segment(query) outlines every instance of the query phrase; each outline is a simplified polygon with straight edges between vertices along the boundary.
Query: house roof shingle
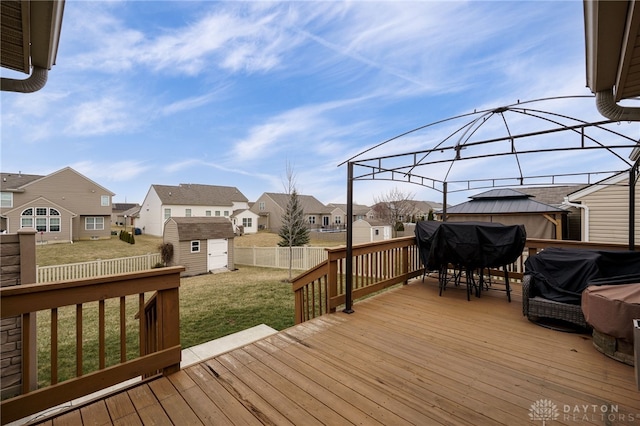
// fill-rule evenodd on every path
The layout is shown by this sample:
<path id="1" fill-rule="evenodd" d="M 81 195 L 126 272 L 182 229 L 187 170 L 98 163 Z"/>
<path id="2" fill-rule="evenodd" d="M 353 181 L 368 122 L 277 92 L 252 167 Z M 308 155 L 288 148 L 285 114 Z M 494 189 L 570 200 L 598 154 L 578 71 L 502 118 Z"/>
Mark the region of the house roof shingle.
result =
<path id="1" fill-rule="evenodd" d="M 168 220 L 176 223 L 178 231 L 179 241 L 185 241 L 209 239 L 222 239 L 234 237 L 233 226 L 231 222 L 227 219 L 222 217 L 172 217 Z"/>
<path id="2" fill-rule="evenodd" d="M 3 191 L 11 192 L 12 191 L 18 191 L 25 185 L 32 182 L 42 178 L 45 176 L 39 175 L 31 175 L 19 173 L 6 173 L 2 172 L 4 173 L 0 173 L 1 178 L 0 181 L 0 186 Z"/>
<path id="3" fill-rule="evenodd" d="M 211 205 L 224 206 L 233 206 L 233 202 L 248 202 L 248 199 L 235 187 L 197 184 L 180 184 L 179 186 L 157 185 L 152 185 L 161 201 L 165 205 L 192 205 L 207 206 Z"/>
<path id="4" fill-rule="evenodd" d="M 312 196 L 298 194 L 298 200 L 305 214 L 330 214 L 333 209 L 332 207 L 326 206 Z M 284 210 L 285 210 L 290 197 L 289 194 L 283 193 L 264 193 L 268 196 L 279 206 Z"/>

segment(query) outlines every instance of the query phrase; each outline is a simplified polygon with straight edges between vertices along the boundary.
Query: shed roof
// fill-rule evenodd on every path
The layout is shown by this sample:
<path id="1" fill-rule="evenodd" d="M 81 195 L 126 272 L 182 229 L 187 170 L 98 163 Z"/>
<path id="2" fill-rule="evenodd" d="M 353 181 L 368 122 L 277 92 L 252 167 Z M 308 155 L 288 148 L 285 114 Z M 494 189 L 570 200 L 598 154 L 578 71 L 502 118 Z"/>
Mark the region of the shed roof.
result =
<path id="1" fill-rule="evenodd" d="M 531 196 L 522 192 L 507 188 L 508 189 L 495 189 L 473 196 L 470 201 L 453 206 L 447 209 L 447 214 L 502 214 L 525 213 L 529 214 L 534 213 L 553 213 L 564 212 L 564 210 L 547 204 L 532 200 Z"/>
<path id="2" fill-rule="evenodd" d="M 210 239 L 222 239 L 234 237 L 233 227 L 231 223 L 228 219 L 221 217 L 171 217 L 164 226 L 171 222 L 175 223 L 177 226 L 179 241 L 184 241 Z"/>
<path id="3" fill-rule="evenodd" d="M 248 199 L 236 187 L 196 184 L 180 184 L 179 186 L 159 185 L 151 185 L 164 205 L 175 205 L 222 206 L 232 206 L 234 202 L 248 202 Z"/>

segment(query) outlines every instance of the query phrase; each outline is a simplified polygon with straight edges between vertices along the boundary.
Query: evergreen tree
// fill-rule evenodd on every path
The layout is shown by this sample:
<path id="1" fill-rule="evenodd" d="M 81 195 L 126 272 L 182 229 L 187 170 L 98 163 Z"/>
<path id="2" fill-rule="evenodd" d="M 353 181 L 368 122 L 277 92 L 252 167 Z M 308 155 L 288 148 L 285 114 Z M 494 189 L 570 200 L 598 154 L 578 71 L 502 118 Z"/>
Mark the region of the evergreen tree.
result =
<path id="1" fill-rule="evenodd" d="M 295 184 L 295 179 L 292 167 L 287 165 L 287 181 L 285 185 L 287 193 L 289 196 L 286 209 L 282 218 L 282 225 L 279 232 L 280 240 L 278 244 L 281 247 L 289 247 L 289 280 L 292 276 L 293 251 L 292 248 L 298 246 L 302 246 L 309 243 L 310 239 L 309 231 L 304 219 L 304 212 L 299 200 Z"/>
<path id="2" fill-rule="evenodd" d="M 278 245 L 282 247 L 289 247 L 302 246 L 309 243 L 310 238 L 309 234 L 309 230 L 306 225 L 304 218 L 304 212 L 301 205 L 300 206 L 298 195 L 295 189 L 290 193 L 286 209 L 282 219 L 282 226 L 279 233 L 281 240 Z"/>

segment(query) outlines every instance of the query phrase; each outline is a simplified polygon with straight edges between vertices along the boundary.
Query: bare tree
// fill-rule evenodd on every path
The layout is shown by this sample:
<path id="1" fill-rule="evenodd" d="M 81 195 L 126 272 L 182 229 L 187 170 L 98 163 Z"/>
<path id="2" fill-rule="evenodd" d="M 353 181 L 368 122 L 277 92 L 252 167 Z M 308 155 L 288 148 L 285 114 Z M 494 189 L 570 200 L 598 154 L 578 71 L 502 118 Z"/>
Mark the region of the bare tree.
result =
<path id="1" fill-rule="evenodd" d="M 394 232 L 399 230 L 403 222 L 409 221 L 415 212 L 415 207 L 413 199 L 414 194 L 402 191 L 396 187 L 383 194 L 378 197 L 374 197 L 374 205 L 372 208 L 376 219 L 380 220 L 393 226 Z"/>
<path id="2" fill-rule="evenodd" d="M 293 247 L 308 244 L 310 239 L 309 230 L 305 222 L 304 213 L 303 209 L 299 201 L 298 194 L 295 185 L 295 175 L 293 169 L 290 164 L 287 164 L 287 171 L 286 181 L 284 184 L 286 193 L 289 197 L 286 209 L 282 218 L 282 226 L 279 232 L 281 239 L 278 244 L 281 247 L 289 247 L 289 281 L 292 277 Z"/>

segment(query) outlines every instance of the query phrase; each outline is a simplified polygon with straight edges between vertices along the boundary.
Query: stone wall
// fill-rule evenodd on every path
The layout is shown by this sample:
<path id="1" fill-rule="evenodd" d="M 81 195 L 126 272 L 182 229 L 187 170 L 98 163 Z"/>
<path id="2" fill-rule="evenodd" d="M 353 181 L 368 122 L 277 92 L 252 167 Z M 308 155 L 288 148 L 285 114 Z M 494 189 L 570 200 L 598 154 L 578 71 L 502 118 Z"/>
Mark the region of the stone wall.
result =
<path id="1" fill-rule="evenodd" d="M 31 229 L 25 229 L 16 234 L 0 234 L 0 287 L 5 287 L 23 284 L 35 283 L 36 279 L 35 246 L 35 237 L 36 231 Z M 22 381 L 22 355 L 21 316 L 0 319 L 0 393 L 2 399 L 12 397 L 21 393 Z M 35 382 L 30 385 L 35 387 Z"/>

